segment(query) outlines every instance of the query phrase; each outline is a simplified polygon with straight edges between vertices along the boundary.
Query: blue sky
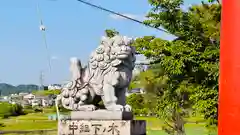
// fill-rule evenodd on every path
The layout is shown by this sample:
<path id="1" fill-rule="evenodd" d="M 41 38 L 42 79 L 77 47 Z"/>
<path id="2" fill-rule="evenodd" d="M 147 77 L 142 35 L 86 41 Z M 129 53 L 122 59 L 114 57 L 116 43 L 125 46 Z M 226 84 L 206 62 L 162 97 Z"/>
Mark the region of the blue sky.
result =
<path id="1" fill-rule="evenodd" d="M 76 0 L 2 0 L 0 2 L 0 55 L 0 82 L 9 83 L 14 85 L 23 84 L 39 84 L 39 79 L 40 71 L 43 70 L 44 74 L 44 84 L 56 83 L 60 83 L 69 79 L 69 57 L 79 57 L 83 62 L 87 61 L 90 53 L 98 45 L 100 38 L 104 33 L 104 30 L 108 28 L 114 28 L 124 35 L 132 37 L 138 37 L 146 35 L 153 35 L 167 39 L 172 39 L 172 36 L 166 34 L 158 31 L 112 15 L 87 6 L 80 3 Z M 150 8 L 146 0 L 88 0 L 88 1 L 133 17 L 141 20 Z M 50 73 L 47 58 L 48 53 L 45 48 L 43 41 L 42 35 L 39 29 L 39 17 L 37 13 L 37 9 L 36 2 L 39 2 L 42 17 L 47 30 L 46 33 L 50 56 L 52 69 Z M 186 0 L 184 5 L 187 5 L 200 2 L 202 0 Z"/>

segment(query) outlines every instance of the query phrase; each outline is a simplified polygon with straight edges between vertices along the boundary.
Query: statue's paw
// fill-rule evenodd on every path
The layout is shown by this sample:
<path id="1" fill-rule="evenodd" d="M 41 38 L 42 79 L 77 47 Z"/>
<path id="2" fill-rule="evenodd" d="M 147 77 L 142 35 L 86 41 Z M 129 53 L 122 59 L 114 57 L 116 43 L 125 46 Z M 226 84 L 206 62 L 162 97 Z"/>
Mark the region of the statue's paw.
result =
<path id="1" fill-rule="evenodd" d="M 80 105 L 79 103 L 78 110 L 81 111 L 92 111 L 96 110 L 96 106 L 92 105 Z"/>
<path id="2" fill-rule="evenodd" d="M 106 106 L 107 110 L 112 111 L 124 111 L 124 106 L 120 105 L 112 105 L 107 107 Z"/>
<path id="3" fill-rule="evenodd" d="M 132 108 L 130 105 L 126 104 L 124 107 L 124 110 L 127 112 L 131 112 Z"/>
<path id="4" fill-rule="evenodd" d="M 87 95 L 82 94 L 80 97 L 81 101 L 86 101 L 88 97 L 87 96 Z"/>

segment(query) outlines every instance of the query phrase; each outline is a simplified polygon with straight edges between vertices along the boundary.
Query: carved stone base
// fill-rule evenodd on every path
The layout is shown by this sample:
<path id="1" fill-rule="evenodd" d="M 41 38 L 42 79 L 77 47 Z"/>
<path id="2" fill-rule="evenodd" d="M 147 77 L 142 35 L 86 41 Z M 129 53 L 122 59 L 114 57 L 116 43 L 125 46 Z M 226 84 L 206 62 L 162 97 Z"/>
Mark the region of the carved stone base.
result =
<path id="1" fill-rule="evenodd" d="M 58 124 L 58 135 L 146 135 L 146 122 L 141 120 L 130 120 L 126 121 L 122 120 L 60 120 Z"/>
<path id="2" fill-rule="evenodd" d="M 132 112 L 125 112 L 117 111 L 113 112 L 115 111 L 101 110 L 97 110 L 95 111 L 72 111 L 71 114 L 71 119 L 74 120 L 133 120 L 133 116 Z"/>

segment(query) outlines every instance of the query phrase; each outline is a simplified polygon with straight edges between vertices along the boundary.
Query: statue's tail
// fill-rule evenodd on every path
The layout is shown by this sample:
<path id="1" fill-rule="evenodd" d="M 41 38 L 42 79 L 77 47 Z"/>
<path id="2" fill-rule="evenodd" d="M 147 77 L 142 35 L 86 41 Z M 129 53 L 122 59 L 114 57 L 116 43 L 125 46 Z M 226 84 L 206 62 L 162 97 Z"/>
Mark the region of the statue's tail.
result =
<path id="1" fill-rule="evenodd" d="M 61 99 L 59 98 L 62 103 L 62 106 L 67 109 L 70 110 L 77 110 L 79 106 L 80 106 L 86 102 L 88 98 L 89 92 L 89 90 L 87 86 L 88 84 L 88 82 L 84 83 L 83 80 L 85 74 L 84 73 L 85 70 L 82 68 L 80 60 L 76 58 L 71 58 L 70 61 L 70 72 L 72 73 L 72 77 L 71 81 L 67 83 L 62 87 L 61 94 Z"/>
<path id="2" fill-rule="evenodd" d="M 72 81 L 74 81 L 80 78 L 81 78 L 82 72 L 81 74 L 82 68 L 81 61 L 77 58 L 74 57 L 70 59 L 70 71 L 72 74 Z"/>

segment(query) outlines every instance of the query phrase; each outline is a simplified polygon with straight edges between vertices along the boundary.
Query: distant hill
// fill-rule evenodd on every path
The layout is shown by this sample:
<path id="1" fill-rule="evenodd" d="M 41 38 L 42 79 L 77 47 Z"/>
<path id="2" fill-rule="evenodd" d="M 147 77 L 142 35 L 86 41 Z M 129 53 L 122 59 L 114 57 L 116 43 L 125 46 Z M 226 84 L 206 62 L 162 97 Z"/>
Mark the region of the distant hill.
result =
<path id="1" fill-rule="evenodd" d="M 21 85 L 15 86 L 8 84 L 4 83 L 0 83 L 0 90 L 2 95 L 7 95 L 15 93 L 26 92 L 30 92 L 34 90 L 37 90 L 39 88 L 38 85 L 31 84 L 25 85 Z"/>

